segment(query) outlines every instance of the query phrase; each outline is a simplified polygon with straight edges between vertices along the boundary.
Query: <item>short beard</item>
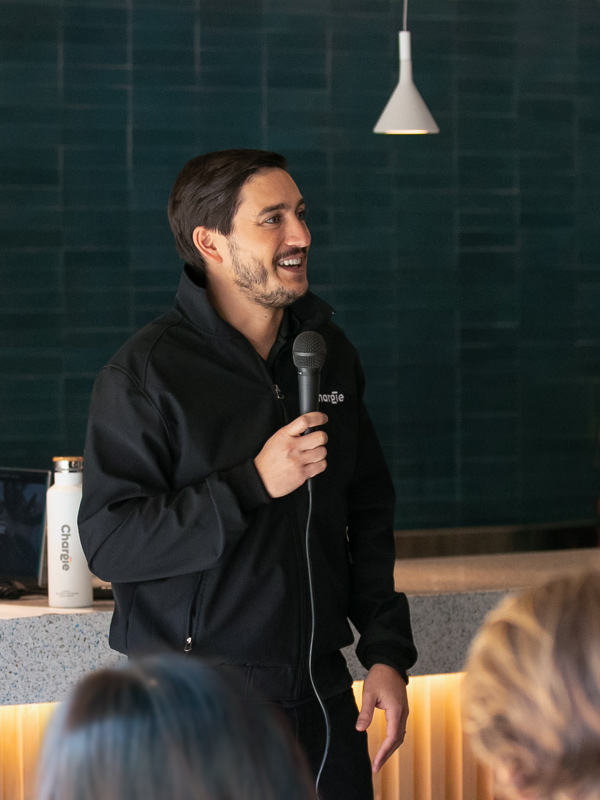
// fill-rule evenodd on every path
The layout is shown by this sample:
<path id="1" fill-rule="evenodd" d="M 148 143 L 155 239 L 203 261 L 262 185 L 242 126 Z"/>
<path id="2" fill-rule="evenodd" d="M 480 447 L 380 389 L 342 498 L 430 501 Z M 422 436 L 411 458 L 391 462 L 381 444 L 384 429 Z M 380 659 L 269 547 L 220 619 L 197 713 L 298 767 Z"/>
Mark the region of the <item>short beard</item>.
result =
<path id="1" fill-rule="evenodd" d="M 249 256 L 243 261 L 240 255 L 240 251 L 232 237 L 228 240 L 235 278 L 233 282 L 259 305 L 264 308 L 284 308 L 290 305 L 306 293 L 305 289 L 299 290 L 289 289 L 279 286 L 269 291 L 267 287 L 269 276 L 268 270 L 260 260 Z"/>

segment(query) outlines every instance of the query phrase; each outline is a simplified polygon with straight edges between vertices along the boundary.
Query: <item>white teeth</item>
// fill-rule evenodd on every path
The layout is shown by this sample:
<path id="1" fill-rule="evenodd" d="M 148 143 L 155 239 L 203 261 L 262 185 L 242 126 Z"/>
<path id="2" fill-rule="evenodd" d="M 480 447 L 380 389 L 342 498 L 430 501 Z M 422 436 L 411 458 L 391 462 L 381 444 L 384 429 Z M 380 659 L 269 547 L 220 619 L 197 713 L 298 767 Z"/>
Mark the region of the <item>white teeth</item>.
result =
<path id="1" fill-rule="evenodd" d="M 296 266 L 300 265 L 302 260 L 301 258 L 296 258 L 298 259 L 288 259 L 280 261 L 279 264 L 285 266 Z"/>

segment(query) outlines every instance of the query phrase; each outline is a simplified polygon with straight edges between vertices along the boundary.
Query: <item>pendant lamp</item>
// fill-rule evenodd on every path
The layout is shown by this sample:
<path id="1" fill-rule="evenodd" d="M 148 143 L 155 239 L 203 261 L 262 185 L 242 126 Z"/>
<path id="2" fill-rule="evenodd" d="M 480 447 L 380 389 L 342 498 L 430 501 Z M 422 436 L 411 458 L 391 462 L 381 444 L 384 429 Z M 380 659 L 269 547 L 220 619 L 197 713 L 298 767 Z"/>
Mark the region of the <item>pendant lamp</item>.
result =
<path id="1" fill-rule="evenodd" d="M 417 134 L 438 133 L 439 129 L 413 81 L 411 50 L 411 34 L 406 30 L 407 22 L 407 0 L 404 0 L 404 28 L 399 34 L 400 71 L 398 84 L 373 130 L 375 133 L 392 134 Z"/>

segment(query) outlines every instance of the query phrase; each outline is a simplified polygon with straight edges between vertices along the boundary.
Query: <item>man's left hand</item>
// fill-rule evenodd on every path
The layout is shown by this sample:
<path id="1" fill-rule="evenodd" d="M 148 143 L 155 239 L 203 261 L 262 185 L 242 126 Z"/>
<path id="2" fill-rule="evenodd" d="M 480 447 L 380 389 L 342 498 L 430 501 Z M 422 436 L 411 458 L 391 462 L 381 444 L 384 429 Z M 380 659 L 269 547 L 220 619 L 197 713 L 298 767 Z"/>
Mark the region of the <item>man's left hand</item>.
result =
<path id="1" fill-rule="evenodd" d="M 371 725 L 375 707 L 384 710 L 386 721 L 386 736 L 373 761 L 373 772 L 377 773 L 388 759 L 398 748 L 402 744 L 406 731 L 406 725 L 409 712 L 406 685 L 404 680 L 396 670 L 386 665 L 376 663 L 369 671 L 364 682 L 361 710 L 356 725 L 356 729 L 363 732 Z"/>

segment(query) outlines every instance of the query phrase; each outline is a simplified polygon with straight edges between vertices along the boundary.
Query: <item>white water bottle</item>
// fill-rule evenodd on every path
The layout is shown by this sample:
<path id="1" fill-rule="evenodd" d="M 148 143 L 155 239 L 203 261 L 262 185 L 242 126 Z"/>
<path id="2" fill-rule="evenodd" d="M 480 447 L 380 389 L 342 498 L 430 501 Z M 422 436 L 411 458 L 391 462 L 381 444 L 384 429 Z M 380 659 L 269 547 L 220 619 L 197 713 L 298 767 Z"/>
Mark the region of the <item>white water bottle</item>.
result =
<path id="1" fill-rule="evenodd" d="M 82 495 L 82 479 L 83 457 L 55 457 L 53 461 L 54 465 L 54 484 L 48 489 L 46 510 L 47 514 L 48 593 L 50 607 L 67 608 L 91 607 L 93 599 L 92 577 L 81 545 L 77 522 L 77 517 Z"/>

